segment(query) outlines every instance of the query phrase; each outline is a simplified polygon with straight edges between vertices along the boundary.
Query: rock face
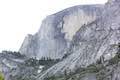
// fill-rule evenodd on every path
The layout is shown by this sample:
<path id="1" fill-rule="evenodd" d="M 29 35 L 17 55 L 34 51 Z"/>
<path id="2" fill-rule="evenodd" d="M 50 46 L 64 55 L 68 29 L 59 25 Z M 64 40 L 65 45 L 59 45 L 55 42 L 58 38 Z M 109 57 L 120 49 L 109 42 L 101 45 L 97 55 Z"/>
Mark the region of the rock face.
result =
<path id="1" fill-rule="evenodd" d="M 100 17 L 101 13 L 103 9 L 103 6 L 101 5 L 87 5 L 85 6 L 78 6 L 72 7 L 55 14 L 49 16 L 44 20 L 43 21 L 40 30 L 34 35 L 28 35 L 25 39 L 19 51 L 23 54 L 25 54 L 30 57 L 36 57 L 40 59 L 40 58 L 45 57 L 49 57 L 54 59 L 58 58 L 62 58 L 64 56 L 65 52 L 69 46 L 71 42 L 73 39 L 73 37 L 80 28 L 84 25 L 86 25 L 94 21 L 99 17 Z"/>
<path id="2" fill-rule="evenodd" d="M 101 62 L 101 60 L 98 60 L 97 62 L 90 65 L 86 67 L 82 68 L 78 67 L 80 68 L 78 68 L 73 72 L 68 73 L 64 72 L 66 73 L 62 76 L 56 76 L 54 75 L 50 77 L 47 77 L 43 80 L 120 80 L 120 69 L 119 71 L 120 67 L 120 56 L 119 52 L 120 54 L 119 50 L 114 57 L 106 61 Z M 119 48 L 120 50 L 120 47 Z"/>
<path id="3" fill-rule="evenodd" d="M 91 64 L 96 62 L 102 55 L 106 61 L 107 60 L 113 57 L 115 54 L 117 50 L 117 47 L 114 45 L 117 44 L 120 42 L 120 8 L 120 0 L 113 0 L 111 1 L 110 1 L 104 5 L 104 9 L 102 10 L 101 15 L 90 22 L 86 23 L 88 24 L 83 24 L 75 33 L 75 34 L 72 38 L 72 40 L 69 38 L 71 41 L 70 46 L 68 51 L 70 51 L 69 55 L 64 59 L 63 60 L 52 67 L 45 72 L 41 74 L 40 75 L 39 80 L 40 80 L 47 75 L 52 75 L 65 73 L 63 72 L 68 69 L 72 71 L 79 67 L 85 67 Z M 72 21 L 70 27 L 72 24 L 76 20 Z M 76 22 L 75 24 L 79 25 L 77 24 L 80 24 Z M 70 21 L 70 18 L 67 20 Z M 79 21 L 81 21 L 80 19 Z"/>
<path id="4" fill-rule="evenodd" d="M 78 68 L 82 67 L 83 68 L 89 66 L 89 65 L 94 63 L 102 57 L 105 59 L 103 60 L 108 60 L 112 58 L 117 54 L 115 54 L 118 50 L 118 46 L 117 48 L 116 44 L 120 43 L 120 0 L 110 0 L 104 5 L 91 5 L 77 6 L 66 9 L 58 13 L 48 16 L 43 22 L 39 31 L 34 35 L 29 35 L 25 40 L 22 45 L 20 49 L 20 52 L 25 55 L 31 57 L 36 57 L 38 58 L 47 57 L 55 59 L 59 58 L 62 60 L 50 68 L 42 73 L 38 75 L 38 80 L 43 80 L 46 76 L 59 75 L 63 74 L 66 70 L 70 71 L 74 71 Z M 90 76 L 92 80 L 93 80 L 94 76 Z M 87 80 L 86 78 L 82 80 Z M 115 79 L 116 78 L 112 79 L 115 80 Z"/>

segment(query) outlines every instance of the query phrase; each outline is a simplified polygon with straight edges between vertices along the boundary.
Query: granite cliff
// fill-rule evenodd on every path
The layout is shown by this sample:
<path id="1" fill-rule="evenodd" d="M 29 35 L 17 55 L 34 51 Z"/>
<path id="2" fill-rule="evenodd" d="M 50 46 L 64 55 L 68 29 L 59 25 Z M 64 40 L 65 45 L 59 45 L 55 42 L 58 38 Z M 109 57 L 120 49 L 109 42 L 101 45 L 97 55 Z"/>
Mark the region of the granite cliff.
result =
<path id="1" fill-rule="evenodd" d="M 31 34 L 27 35 L 19 51 L 21 54 L 25 56 L 25 58 L 21 58 L 21 57 L 16 58 L 15 55 L 4 54 L 0 55 L 1 64 L 5 63 L 4 64 L 2 68 L 3 69 L 4 69 L 9 72 L 10 68 L 13 67 L 11 68 L 17 67 L 17 75 L 21 74 L 20 69 L 21 71 L 20 65 L 24 63 L 28 59 L 34 58 L 36 59 L 35 63 L 39 60 L 44 62 L 44 67 L 46 68 L 39 73 L 35 72 L 36 74 L 34 77 L 35 80 L 120 80 L 120 27 L 120 0 L 109 0 L 108 2 L 103 5 L 81 5 L 72 7 L 51 15 L 47 16 L 43 21 L 39 31 L 36 34 L 32 35 Z M 24 70 L 29 70 L 24 74 L 31 73 L 37 71 L 36 67 L 32 66 L 31 67 L 24 66 L 23 73 L 24 73 Z M 47 65 L 49 61 L 53 63 L 54 64 L 45 66 Z M 33 69 L 35 71 L 30 71 L 32 67 Z M 34 74 L 32 74 L 30 74 L 25 76 L 29 77 L 27 76 L 32 75 Z M 9 63 L 14 65 L 10 66 Z M 22 60 L 24 62 L 19 62 Z M 46 62 L 45 58 L 46 60 L 47 58 L 47 63 Z M 9 58 L 5 57 L 9 56 Z M 5 66 L 7 66 L 7 70 L 6 67 L 4 67 Z"/>
<path id="2" fill-rule="evenodd" d="M 39 31 L 34 35 L 28 35 L 25 39 L 19 51 L 23 54 L 26 54 L 27 56 L 40 58 L 45 57 L 49 57 L 54 59 L 58 58 L 62 58 L 67 50 L 70 46 L 72 39 L 73 41 L 73 36 L 75 36 L 78 30 L 84 25 L 90 24 L 91 23 L 97 19 L 101 15 L 103 10 L 103 6 L 101 5 L 85 5 L 83 6 L 77 6 L 69 8 L 52 15 L 46 17 L 45 21 L 44 19 L 43 21 Z"/>

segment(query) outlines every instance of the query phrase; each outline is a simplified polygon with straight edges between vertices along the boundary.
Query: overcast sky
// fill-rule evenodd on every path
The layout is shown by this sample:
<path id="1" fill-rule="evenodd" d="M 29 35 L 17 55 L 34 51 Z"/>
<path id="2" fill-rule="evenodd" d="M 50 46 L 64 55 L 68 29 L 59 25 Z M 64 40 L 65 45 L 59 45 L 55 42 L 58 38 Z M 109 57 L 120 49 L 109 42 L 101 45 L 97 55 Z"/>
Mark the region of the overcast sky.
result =
<path id="1" fill-rule="evenodd" d="M 52 14 L 69 7 L 82 4 L 103 4 L 108 0 L 0 0 L 0 51 L 5 50 L 10 50 L 15 51 L 19 50 L 20 47 L 23 41 L 25 36 L 28 34 L 33 34 L 38 31 L 39 27 L 40 29 L 41 22 L 46 16 Z"/>

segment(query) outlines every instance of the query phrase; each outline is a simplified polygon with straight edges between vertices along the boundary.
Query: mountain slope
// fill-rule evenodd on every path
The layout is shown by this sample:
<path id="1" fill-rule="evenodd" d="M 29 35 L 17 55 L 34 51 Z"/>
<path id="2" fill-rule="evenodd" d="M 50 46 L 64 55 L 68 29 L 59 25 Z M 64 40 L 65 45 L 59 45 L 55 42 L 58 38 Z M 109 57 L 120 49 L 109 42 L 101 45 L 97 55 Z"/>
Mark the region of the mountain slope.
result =
<path id="1" fill-rule="evenodd" d="M 82 26 L 74 35 L 69 48 L 68 51 L 69 55 L 64 59 L 63 60 L 52 67 L 45 72 L 40 74 L 39 76 L 39 80 L 40 80 L 47 76 L 56 75 L 60 75 L 64 73 L 64 71 L 68 70 L 69 73 L 69 71 L 73 71 L 77 68 L 83 67 L 81 68 L 83 68 L 90 65 L 90 64 L 94 63 L 98 60 L 99 60 L 101 56 L 105 59 L 103 60 L 108 60 L 115 56 L 118 48 L 115 45 L 119 43 L 120 41 L 120 7 L 120 0 L 112 0 L 105 4 L 104 9 L 102 12 L 101 16 L 96 19 L 88 24 L 82 25 Z M 72 25 L 72 22 L 71 23 Z"/>
<path id="2" fill-rule="evenodd" d="M 120 70 L 119 71 L 120 67 L 120 52 L 118 51 L 114 57 L 109 60 L 103 62 L 100 60 L 97 61 L 97 62 L 90 65 L 84 68 L 79 68 L 77 69 L 73 72 L 67 73 L 65 71 L 63 76 L 54 76 L 54 75 L 50 77 L 47 77 L 43 80 L 119 80 L 120 78 L 120 72 L 119 74 Z"/>
<path id="3" fill-rule="evenodd" d="M 64 73 L 69 73 L 73 72 L 79 68 L 85 68 L 85 69 L 92 64 L 96 64 L 96 62 L 102 58 L 102 61 L 108 61 L 112 59 L 116 56 L 116 54 L 118 51 L 118 46 L 117 46 L 120 42 L 120 0 L 110 0 L 104 5 L 89 5 L 77 6 L 69 8 L 55 14 L 48 16 L 43 22 L 39 31 L 34 35 L 28 35 L 25 39 L 19 51 L 29 57 L 36 57 L 37 59 L 46 58 L 56 59 L 60 58 L 60 61 L 51 67 L 46 70 L 42 72 L 37 76 L 37 80 L 42 80 L 47 77 L 64 75 Z M 114 66 L 104 66 L 107 67 L 112 67 L 113 71 L 119 76 L 119 66 L 116 67 L 117 69 L 114 68 Z M 95 78 L 95 74 L 89 74 L 85 74 L 91 78 L 91 80 L 96 80 Z M 116 74 L 114 79 L 110 78 L 113 80 L 117 79 L 118 80 L 119 80 L 119 77 L 116 78 Z M 86 78 L 82 80 L 87 80 Z M 118 70 L 118 72 L 115 71 Z"/>

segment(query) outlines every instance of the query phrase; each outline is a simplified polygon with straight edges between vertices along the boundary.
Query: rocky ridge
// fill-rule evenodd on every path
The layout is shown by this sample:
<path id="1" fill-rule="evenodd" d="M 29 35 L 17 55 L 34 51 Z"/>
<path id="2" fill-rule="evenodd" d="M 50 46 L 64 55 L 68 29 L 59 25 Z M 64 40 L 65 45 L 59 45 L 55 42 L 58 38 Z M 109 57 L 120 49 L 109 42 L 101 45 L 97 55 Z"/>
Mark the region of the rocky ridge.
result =
<path id="1" fill-rule="evenodd" d="M 120 62 L 119 64 L 120 59 L 119 55 L 120 49 L 120 0 L 109 0 L 106 4 L 102 5 L 85 5 L 75 6 L 64 10 L 54 14 L 46 17 L 41 26 L 39 31 L 34 35 L 30 35 L 30 34 L 26 37 L 20 49 L 20 55 L 13 54 L 6 54 L 3 52 L 5 54 L 0 54 L 0 62 L 2 70 L 7 76 L 6 75 L 6 80 L 19 80 L 23 79 L 27 77 L 27 80 L 60 80 L 114 80 L 119 80 L 120 70 L 119 72 Z M 44 70 L 39 73 L 35 72 L 39 70 L 35 67 L 36 65 L 38 69 L 38 61 L 39 59 L 39 63 L 46 65 L 44 66 Z M 32 62 L 35 58 L 35 66 L 29 66 L 25 64 L 26 60 L 31 61 L 31 57 L 32 58 Z M 45 67 L 48 62 L 53 65 L 47 65 L 47 67 Z M 19 56 L 24 54 L 24 58 Z M 14 78 L 10 76 L 11 74 L 15 77 L 16 78 Z M 22 78 L 19 78 L 19 75 L 22 76 Z M 55 60 L 57 60 L 58 58 L 58 62 L 54 61 Z M 47 61 L 44 59 L 48 59 Z M 12 74 L 11 72 L 12 69 Z M 22 70 L 23 72 L 20 71 Z M 34 73 L 36 74 L 31 74 Z M 30 78 L 28 77 L 31 76 Z"/>
<path id="2" fill-rule="evenodd" d="M 112 58 L 117 54 L 114 53 L 117 53 L 117 48 L 118 47 L 114 46 L 120 42 L 120 8 L 120 0 L 110 0 L 109 2 L 104 5 L 104 9 L 102 10 L 101 15 L 94 20 L 90 22 L 87 24 L 83 24 L 75 34 L 72 39 L 70 43 L 70 47 L 68 49 L 66 53 L 68 54 L 66 58 L 65 58 L 60 62 L 55 65 L 54 65 L 45 72 L 40 74 L 38 80 L 42 80 L 44 77 L 54 75 L 61 75 L 63 74 L 65 70 L 72 71 L 73 71 L 77 68 L 81 67 L 83 68 L 89 66 L 91 64 L 96 63 L 96 61 L 100 59 L 101 56 L 105 57 L 104 58 L 104 60 L 108 60 Z M 74 21 L 71 21 L 71 24 L 74 24 Z M 68 20 L 69 21 L 70 17 Z"/>

